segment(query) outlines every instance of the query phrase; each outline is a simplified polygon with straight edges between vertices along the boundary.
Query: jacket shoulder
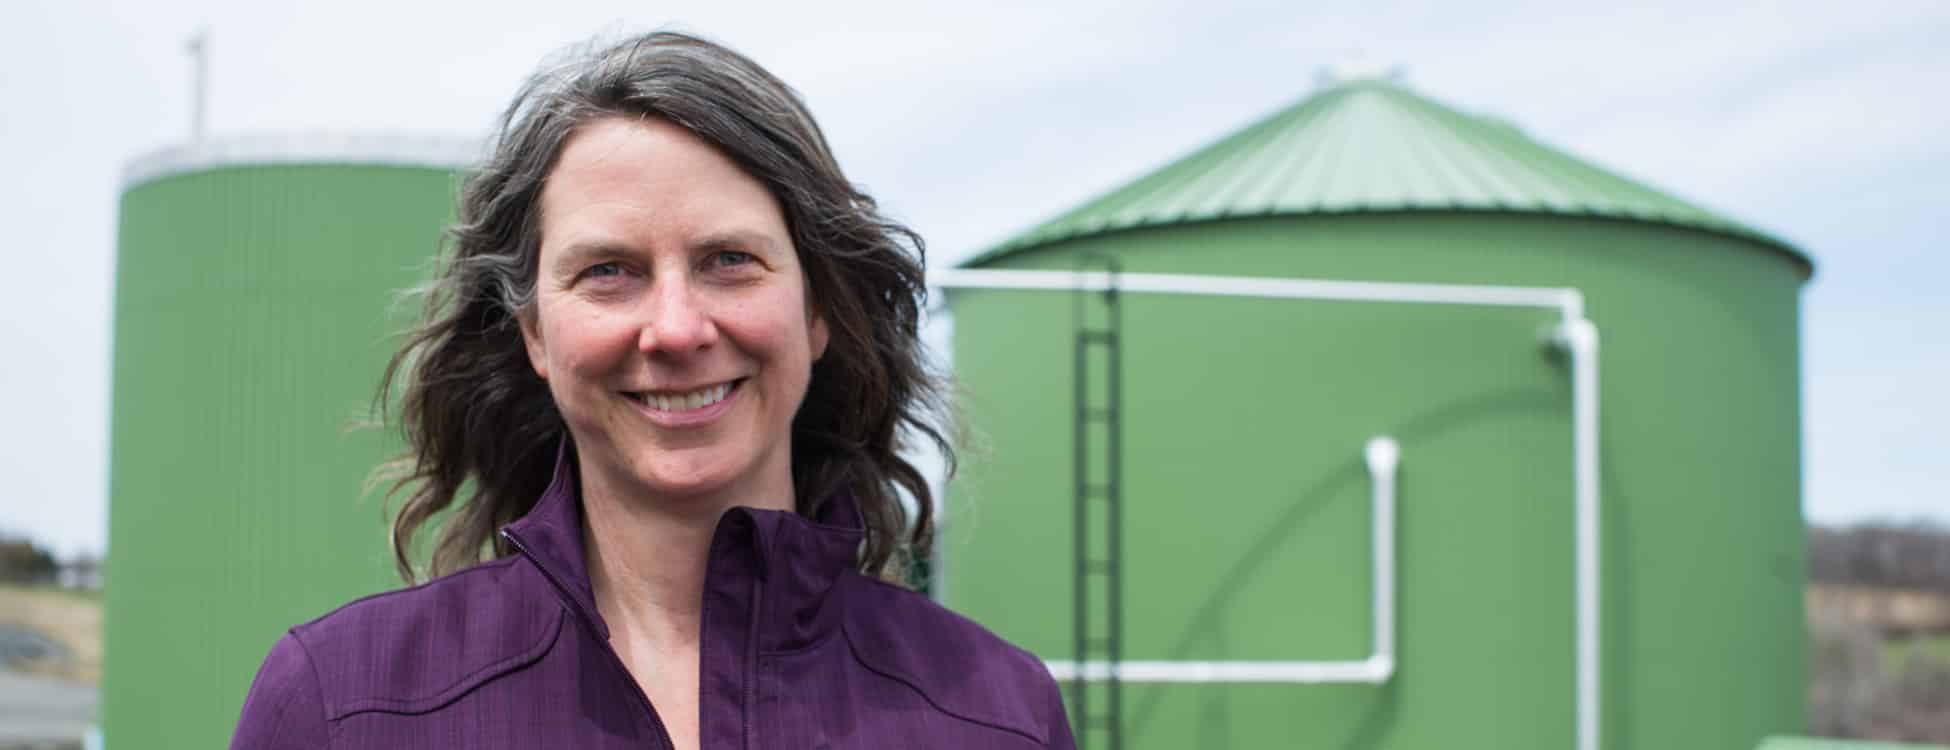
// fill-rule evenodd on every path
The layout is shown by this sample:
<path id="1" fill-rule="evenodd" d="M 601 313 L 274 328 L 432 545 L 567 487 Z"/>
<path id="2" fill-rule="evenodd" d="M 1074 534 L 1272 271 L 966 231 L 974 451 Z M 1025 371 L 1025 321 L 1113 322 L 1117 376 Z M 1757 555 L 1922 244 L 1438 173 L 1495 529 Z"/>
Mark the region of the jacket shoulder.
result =
<path id="1" fill-rule="evenodd" d="M 301 748 L 324 748 L 330 745 L 328 723 L 323 713 L 316 673 L 310 658 L 293 636 L 287 633 L 275 644 L 254 678 L 247 694 L 230 746 L 235 750 L 297 750 Z"/>
<path id="2" fill-rule="evenodd" d="M 534 569 L 516 556 L 483 563 L 415 587 L 373 595 L 353 601 L 313 621 L 291 628 L 291 634 L 310 656 L 328 720 L 367 711 L 421 713 L 439 708 L 487 681 L 530 664 L 541 657 L 555 641 L 565 613 Z"/>
<path id="3" fill-rule="evenodd" d="M 982 626 L 916 592 L 854 573 L 847 577 L 850 588 L 843 627 L 856 658 L 874 672 L 906 684 L 940 710 L 973 721 L 1014 731 L 1045 744 L 1070 734 L 1060 694 L 1049 671 L 1039 658 L 999 637 Z"/>

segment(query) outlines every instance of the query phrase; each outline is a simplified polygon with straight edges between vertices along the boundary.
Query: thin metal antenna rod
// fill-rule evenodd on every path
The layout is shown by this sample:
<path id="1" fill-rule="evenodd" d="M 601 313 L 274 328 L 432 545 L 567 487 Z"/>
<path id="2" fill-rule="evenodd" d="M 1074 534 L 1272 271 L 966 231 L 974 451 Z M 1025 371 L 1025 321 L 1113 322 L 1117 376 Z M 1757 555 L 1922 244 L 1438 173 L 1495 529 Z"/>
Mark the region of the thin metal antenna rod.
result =
<path id="1" fill-rule="evenodd" d="M 206 127 L 208 48 L 209 30 L 206 26 L 197 30 L 187 42 L 186 49 L 192 58 L 193 64 L 192 95 L 192 139 L 199 141 L 205 137 Z"/>

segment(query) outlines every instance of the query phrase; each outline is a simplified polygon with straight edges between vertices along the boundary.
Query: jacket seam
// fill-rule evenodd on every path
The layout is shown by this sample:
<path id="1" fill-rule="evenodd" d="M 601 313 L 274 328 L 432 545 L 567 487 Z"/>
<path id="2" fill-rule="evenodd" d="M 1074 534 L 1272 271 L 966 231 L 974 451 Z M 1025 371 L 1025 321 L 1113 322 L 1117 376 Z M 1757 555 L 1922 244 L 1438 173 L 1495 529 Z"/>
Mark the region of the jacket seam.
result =
<path id="1" fill-rule="evenodd" d="M 813 640 L 801 645 L 786 649 L 758 649 L 758 655 L 762 658 L 791 658 L 822 649 L 838 635 L 839 627 L 833 627 Z"/>
<path id="2" fill-rule="evenodd" d="M 514 654 L 483 666 L 459 678 L 440 690 L 426 695 L 412 698 L 368 698 L 350 702 L 332 719 L 339 720 L 361 713 L 377 712 L 410 715 L 427 713 L 448 705 L 497 677 L 534 661 L 551 648 L 559 636 L 563 612 L 558 609 L 553 623 L 544 627 L 542 636 L 534 643 Z"/>
<path id="3" fill-rule="evenodd" d="M 325 694 L 324 683 L 317 667 L 317 662 L 299 634 L 293 628 L 288 631 L 293 641 L 303 656 L 308 670 L 319 693 L 319 702 L 320 718 L 326 735 L 327 745 L 326 750 L 336 746 L 337 722 L 331 717 L 331 697 Z"/>
<path id="4" fill-rule="evenodd" d="M 1029 731 L 994 720 L 973 716 L 945 706 L 912 680 L 889 669 L 883 669 L 864 656 L 864 649 L 854 640 L 850 630 L 847 634 L 847 642 L 857 662 L 870 671 L 902 684 L 920 696 L 931 706 L 944 714 L 972 723 L 1011 733 L 1025 738 L 1039 745 L 1044 745 L 1046 740 L 1035 735 Z"/>
<path id="5" fill-rule="evenodd" d="M 347 611 L 367 602 L 410 593 L 442 584 L 474 573 L 485 572 L 504 567 L 516 560 L 515 556 L 506 556 L 482 562 L 447 576 L 428 581 L 416 586 L 375 593 L 355 599 L 313 619 L 293 628 L 293 633 L 298 628 L 312 626 L 340 612 Z"/>

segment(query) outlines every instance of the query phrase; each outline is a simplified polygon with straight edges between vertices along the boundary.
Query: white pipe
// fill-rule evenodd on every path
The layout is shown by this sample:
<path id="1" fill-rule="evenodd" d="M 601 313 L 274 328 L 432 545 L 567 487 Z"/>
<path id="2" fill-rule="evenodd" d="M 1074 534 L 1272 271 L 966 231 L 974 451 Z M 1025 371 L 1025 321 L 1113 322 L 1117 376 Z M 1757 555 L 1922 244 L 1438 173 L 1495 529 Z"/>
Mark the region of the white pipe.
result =
<path id="1" fill-rule="evenodd" d="M 1579 750 L 1596 750 L 1599 746 L 1599 666 L 1600 608 L 1599 593 L 1599 521 L 1598 424 L 1599 420 L 1598 335 L 1594 324 L 1582 318 L 1570 318 L 1560 326 L 1559 338 L 1570 355 L 1573 380 L 1576 517 L 1577 640 L 1576 647 L 1577 679 L 1577 733 Z"/>
<path id="2" fill-rule="evenodd" d="M 1120 681 L 1139 683 L 1300 683 L 1304 684 L 1345 683 L 1379 684 L 1387 681 L 1393 674 L 1393 662 L 1375 657 L 1366 660 L 1337 662 L 1247 661 L 1121 661 L 1115 671 Z M 1075 661 L 1061 660 L 1045 662 L 1051 673 L 1058 682 L 1072 680 L 1078 676 L 1079 666 Z M 1081 664 L 1082 677 L 1095 681 L 1108 679 L 1112 670 L 1106 661 L 1094 660 Z"/>
<path id="3" fill-rule="evenodd" d="M 1286 279 L 1167 274 L 1116 273 L 1115 286 L 1121 292 L 1216 296 L 1554 308 L 1562 315 L 1552 339 L 1569 353 L 1573 384 L 1576 674 L 1575 678 L 1577 750 L 1599 750 L 1600 707 L 1599 439 L 1598 332 L 1584 316 L 1582 295 L 1577 289 Z M 1363 675 L 1367 672 L 1345 672 L 1348 662 L 1124 662 L 1117 671 L 1121 679 L 1140 681 L 1134 675 L 1174 682 L 1240 681 L 1319 682 L 1321 676 Z M 1107 272 L 1024 271 L 953 269 L 932 274 L 928 285 L 948 289 L 1103 291 L 1114 282 Z M 1059 680 L 1077 674 L 1074 662 L 1047 662 Z M 1093 679 L 1110 673 L 1101 662 L 1085 662 L 1084 676 Z"/>
<path id="4" fill-rule="evenodd" d="M 1392 437 L 1383 436 L 1370 439 L 1364 450 L 1364 457 L 1371 479 L 1372 587 L 1371 601 L 1372 613 L 1371 660 L 1387 665 L 1387 672 L 1391 674 L 1394 661 L 1395 629 L 1395 544 L 1398 534 L 1395 521 L 1396 480 L 1400 459 L 1400 446 Z"/>
<path id="5" fill-rule="evenodd" d="M 1146 273 L 1118 273 L 1115 283 L 1119 292 L 1292 299 L 1304 299 L 1551 308 L 1565 310 L 1569 317 L 1581 316 L 1581 297 L 1575 290 L 1555 288 L 1429 284 Z M 1073 291 L 1105 291 L 1111 284 L 1111 273 L 1100 271 L 1030 271 L 951 269 L 930 274 L 928 285 L 945 289 L 980 289 Z"/>
<path id="6" fill-rule="evenodd" d="M 1115 667 L 1104 661 L 1046 661 L 1051 673 L 1059 682 L 1075 679 L 1080 671 L 1086 680 L 1106 680 L 1114 671 L 1120 681 L 1159 683 L 1385 683 L 1394 672 L 1395 515 L 1396 473 L 1400 458 L 1399 444 L 1388 436 L 1372 438 L 1364 447 L 1364 460 L 1371 478 L 1372 600 L 1371 655 L 1359 661 L 1122 661 Z"/>

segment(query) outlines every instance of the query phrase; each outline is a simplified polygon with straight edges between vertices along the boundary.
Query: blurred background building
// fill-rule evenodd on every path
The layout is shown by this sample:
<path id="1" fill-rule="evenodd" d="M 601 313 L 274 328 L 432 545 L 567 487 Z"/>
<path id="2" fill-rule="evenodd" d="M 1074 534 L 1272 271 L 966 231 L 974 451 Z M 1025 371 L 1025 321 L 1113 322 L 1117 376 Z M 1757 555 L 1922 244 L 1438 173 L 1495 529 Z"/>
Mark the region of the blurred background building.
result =
<path id="1" fill-rule="evenodd" d="M 106 596 L 108 670 L 101 700 L 105 737 L 114 746 L 205 748 L 225 745 L 256 667 L 284 629 L 359 596 L 397 586 L 382 507 L 384 487 L 366 492 L 366 477 L 399 443 L 377 430 L 360 428 L 398 333 L 414 321 L 419 301 L 401 295 L 427 277 L 456 201 L 460 167 L 476 157 L 473 143 L 379 135 L 310 134 L 282 137 L 205 140 L 139 158 L 128 167 L 122 199 L 117 292 L 110 533 L 115 542 L 115 572 Z"/>

